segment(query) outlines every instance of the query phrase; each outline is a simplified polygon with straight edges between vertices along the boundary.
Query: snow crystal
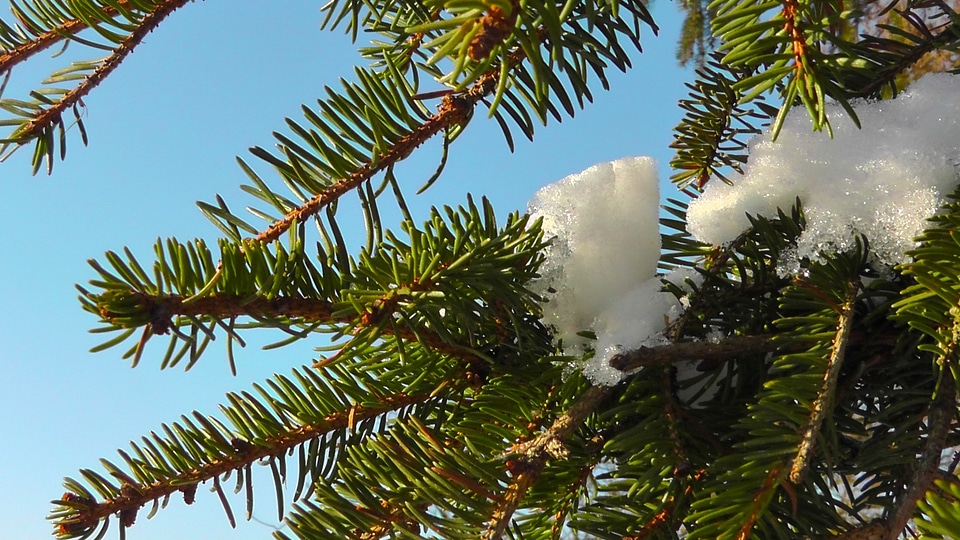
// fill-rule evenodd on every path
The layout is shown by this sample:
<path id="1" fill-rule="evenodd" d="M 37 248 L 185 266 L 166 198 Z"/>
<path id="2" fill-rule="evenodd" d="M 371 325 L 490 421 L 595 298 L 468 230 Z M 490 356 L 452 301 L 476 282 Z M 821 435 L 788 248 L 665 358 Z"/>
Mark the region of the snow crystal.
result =
<path id="1" fill-rule="evenodd" d="M 594 384 L 613 385 L 620 381 L 621 373 L 609 365 L 609 360 L 618 353 L 646 345 L 658 344 L 667 319 L 680 313 L 680 303 L 671 293 L 661 292 L 662 284 L 655 275 L 661 247 L 658 220 L 659 186 L 655 160 L 646 156 L 599 164 L 543 188 L 536 193 L 528 208 L 534 218 L 542 218 L 545 236 L 554 237 L 541 270 L 542 277 L 532 286 L 549 301 L 544 306 L 544 322 L 553 326 L 567 353 L 576 354 L 593 347 L 596 354 L 580 368 Z M 672 281 L 683 288 L 685 276 L 697 281 L 695 271 L 674 275 Z M 591 343 L 577 334 L 588 329 L 596 333 L 597 341 Z"/>
<path id="2" fill-rule="evenodd" d="M 750 225 L 746 214 L 777 217 L 776 208 L 788 210 L 800 197 L 808 224 L 796 247 L 781 264 L 781 272 L 792 273 L 799 271 L 801 259 L 819 260 L 819 254 L 843 251 L 853 246 L 856 234 L 866 235 L 876 260 L 888 266 L 908 262 L 904 252 L 915 247 L 914 238 L 923 230 L 926 219 L 935 214 L 957 183 L 957 167 L 960 162 L 960 77 L 941 74 L 924 76 L 893 100 L 853 103 L 863 129 L 857 129 L 840 106 L 831 104 L 828 111 L 835 137 L 812 131 L 804 109 L 790 112 L 775 143 L 768 132 L 750 142 L 748 167 L 733 187 L 716 181 L 709 185 L 701 197 L 691 203 L 687 216 L 689 232 L 702 241 L 717 245 L 731 241 Z"/>

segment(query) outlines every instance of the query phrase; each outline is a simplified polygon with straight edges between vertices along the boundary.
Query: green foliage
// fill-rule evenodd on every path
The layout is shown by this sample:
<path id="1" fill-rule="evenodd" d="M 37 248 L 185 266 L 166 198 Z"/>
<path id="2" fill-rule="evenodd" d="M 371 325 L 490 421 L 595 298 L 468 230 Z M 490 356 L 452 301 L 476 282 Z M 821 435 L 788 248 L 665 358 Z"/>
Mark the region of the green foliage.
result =
<path id="1" fill-rule="evenodd" d="M 897 538 L 912 520 L 930 538 L 958 537 L 956 460 L 943 464 L 944 449 L 959 446 L 956 391 L 960 298 L 960 203 L 952 203 L 931 221 L 904 268 L 873 268 L 867 241 L 783 276 L 779 261 L 806 227 L 801 201 L 773 217 L 750 216 L 750 227 L 728 246 L 704 246 L 686 232 L 686 205 L 713 177 L 733 183 L 747 159 L 745 138 L 768 124 L 776 131 L 790 107 L 804 105 L 815 129 L 830 128 L 824 103 L 895 94 L 901 77 L 930 52 L 957 50 L 960 16 L 947 4 L 909 2 L 875 16 L 908 25 L 877 25 L 883 32 L 854 33 L 859 13 L 838 1 L 688 1 L 682 58 L 706 59 L 681 106 L 686 115 L 676 131 L 673 179 L 687 196 L 664 205 L 660 270 L 693 269 L 697 279 L 663 285 L 685 308 L 663 331 L 663 345 L 623 352 L 610 363 L 624 373 L 620 385 L 597 388 L 572 369 L 541 320 L 540 298 L 530 290 L 547 246 L 538 222 L 514 213 L 500 226 L 488 201 L 433 210 L 422 225 L 411 215 L 393 168 L 430 138 L 442 138 L 443 154 L 435 174 L 421 180 L 421 192 L 441 178 L 449 149 L 483 104 L 513 146 L 513 129 L 532 139 L 536 123 L 572 116 L 608 84 L 607 69 L 629 69 L 644 27 L 658 30 L 644 3 L 637 0 L 504 1 L 432 0 L 406 2 L 337 0 L 326 5 L 324 27 L 374 34 L 373 43 L 360 49 L 370 63 L 289 120 L 274 149 L 251 149 L 276 175 L 267 176 L 240 158 L 262 228 L 235 213 L 221 196 L 198 207 L 224 234 L 213 246 L 201 241 L 158 240 L 149 264 L 126 249 L 90 263 L 97 277 L 80 289 L 82 307 L 99 319 L 100 352 L 121 344 L 134 365 L 153 356 L 150 340 L 168 335 L 160 366 L 191 368 L 216 338 L 224 338 L 232 367 L 233 349 L 253 327 L 280 330 L 276 348 L 297 340 L 317 340 L 324 357 L 227 397 L 217 416 L 194 412 L 143 437 L 113 459 L 69 479 L 50 516 L 58 538 L 101 538 L 116 517 L 122 535 L 146 504 L 151 518 L 175 495 L 192 504 L 200 484 L 211 484 L 231 522 L 236 521 L 222 485 L 233 479 L 252 516 L 254 464 L 269 469 L 279 514 L 297 538 L 561 538 L 583 533 L 598 538 Z M 59 42 L 108 50 L 107 58 L 65 67 L 27 98 L 3 98 L 6 152 L 34 143 L 34 172 L 65 152 L 66 113 L 73 113 L 83 142 L 82 99 L 184 0 L 33 0 L 12 4 L 17 24 L 0 23 L 0 72 Z M 348 194 L 356 194 L 367 235 L 362 246 L 349 246 L 337 217 Z M 396 234 L 382 224 L 383 197 L 392 198 L 403 216 Z"/>
<path id="2" fill-rule="evenodd" d="M 960 536 L 960 487 L 955 480 L 942 480 L 935 483 L 936 489 L 929 491 L 926 498 L 919 503 L 919 508 L 926 519 L 917 520 L 918 527 L 923 533 L 922 538 L 950 538 Z"/>

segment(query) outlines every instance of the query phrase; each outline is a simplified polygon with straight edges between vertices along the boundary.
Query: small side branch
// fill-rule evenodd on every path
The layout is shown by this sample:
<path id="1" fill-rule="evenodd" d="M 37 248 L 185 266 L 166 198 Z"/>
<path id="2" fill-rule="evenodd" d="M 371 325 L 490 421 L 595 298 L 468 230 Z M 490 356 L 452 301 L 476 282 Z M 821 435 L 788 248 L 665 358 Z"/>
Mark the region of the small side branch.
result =
<path id="1" fill-rule="evenodd" d="M 401 138 L 394 146 L 375 160 L 369 160 L 349 176 L 334 183 L 297 208 L 291 211 L 257 235 L 256 240 L 267 243 L 277 240 L 295 223 L 303 223 L 342 196 L 369 180 L 378 173 L 388 169 L 411 154 L 415 149 L 436 135 L 464 121 L 476 105 L 486 96 L 495 90 L 501 69 L 498 65 L 480 77 L 469 90 L 459 94 L 446 94 L 436 114 L 429 118 L 414 131 Z M 509 56 L 508 63 L 513 66 L 526 58 L 522 50 L 518 50 Z"/>
<path id="2" fill-rule="evenodd" d="M 299 319 L 306 322 L 352 325 L 356 328 L 380 327 L 378 331 L 409 342 L 419 342 L 441 354 L 461 359 L 467 366 L 485 361 L 469 348 L 446 341 L 434 331 L 424 328 L 412 328 L 408 326 L 385 324 L 381 326 L 379 321 L 389 320 L 395 306 L 390 310 L 380 312 L 380 317 L 372 321 L 363 315 L 335 315 L 335 305 L 329 301 L 311 298 L 292 297 L 256 298 L 252 300 L 230 295 L 214 295 L 192 299 L 188 302 L 181 296 L 156 296 L 130 291 L 131 295 L 136 298 L 138 309 L 147 314 L 147 321 L 137 318 L 138 324 L 126 324 L 119 319 L 130 317 L 129 312 L 113 313 L 108 304 L 100 307 L 99 315 L 105 320 L 120 327 L 146 325 L 140 345 L 141 350 L 151 335 L 165 335 L 175 328 L 174 318 L 178 316 L 197 317 L 208 317 L 220 320 L 226 320 L 244 316 Z"/>
<path id="3" fill-rule="evenodd" d="M 573 406 L 556 420 L 547 430 L 533 439 L 514 448 L 510 455 L 517 457 L 508 460 L 508 468 L 514 472 L 514 480 L 507 489 L 502 501 L 495 509 L 485 531 L 481 536 L 481 540 L 499 540 L 505 532 L 514 514 L 523 500 L 527 491 L 540 476 L 549 458 L 562 458 L 565 454 L 564 442 L 596 409 L 602 401 L 610 395 L 614 387 L 594 386 L 589 388 Z"/>
<path id="4" fill-rule="evenodd" d="M 802 480 L 810 459 L 814 453 L 817 438 L 824 420 L 832 409 L 841 367 L 844 360 L 846 348 L 849 343 L 853 324 L 854 308 L 859 288 L 858 284 L 849 284 L 846 296 L 843 303 L 836 333 L 834 337 L 822 386 L 812 407 L 812 412 L 809 422 L 804 431 L 803 436 L 789 473 L 789 478 L 792 483 L 799 484 Z"/>
<path id="5" fill-rule="evenodd" d="M 31 40 L 0 54 L 0 73 L 6 72 L 16 65 L 26 60 L 36 54 L 71 36 L 75 35 L 88 28 L 87 24 L 79 19 L 73 19 L 65 22 L 55 28 L 40 34 Z M 106 17 L 114 17 L 119 13 L 115 8 L 108 6 L 102 6 L 101 11 L 102 15 Z M 120 0 L 119 4 L 128 8 L 128 0 Z"/>
<path id="6" fill-rule="evenodd" d="M 658 347 L 642 347 L 616 356 L 610 360 L 610 365 L 618 370 L 629 372 L 645 366 L 664 365 L 689 360 L 722 361 L 758 354 L 773 352 L 784 345 L 773 340 L 772 336 L 761 335 L 759 336 L 734 336 L 715 343 L 706 341 L 674 343 Z"/>

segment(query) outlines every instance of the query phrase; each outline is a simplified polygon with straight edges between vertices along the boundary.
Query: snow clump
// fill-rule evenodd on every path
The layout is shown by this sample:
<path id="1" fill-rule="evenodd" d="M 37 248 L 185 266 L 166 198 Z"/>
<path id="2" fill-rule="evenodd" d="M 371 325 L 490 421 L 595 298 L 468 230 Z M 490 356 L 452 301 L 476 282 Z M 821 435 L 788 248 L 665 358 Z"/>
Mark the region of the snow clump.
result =
<path id="1" fill-rule="evenodd" d="M 854 106 L 863 129 L 858 129 L 838 104 L 827 106 L 835 138 L 824 132 L 812 132 L 806 111 L 799 107 L 789 114 L 775 143 L 769 132 L 750 141 L 749 160 L 745 173 L 733 186 L 717 181 L 711 183 L 700 198 L 692 202 L 687 213 L 688 229 L 695 238 L 716 246 L 733 240 L 750 225 L 745 213 L 776 218 L 778 207 L 788 212 L 799 196 L 808 222 L 794 253 L 781 262 L 781 274 L 798 273 L 801 259 L 820 260 L 820 253 L 841 252 L 853 247 L 857 233 L 867 236 L 875 261 L 888 266 L 908 262 L 905 252 L 916 246 L 914 239 L 923 230 L 925 223 L 946 202 L 945 197 L 956 187 L 960 150 L 960 77 L 944 74 L 928 75 L 914 83 L 894 100 L 854 102 Z"/>
<path id="2" fill-rule="evenodd" d="M 540 189 L 529 203 L 528 212 L 535 218 L 542 218 L 545 237 L 554 237 L 541 270 L 541 277 L 531 286 L 549 301 L 544 306 L 544 322 L 555 328 L 567 354 L 581 354 L 590 346 L 597 352 L 593 358 L 579 367 L 594 384 L 613 385 L 620 381 L 621 372 L 608 365 L 615 354 L 641 347 L 661 344 L 660 332 L 665 328 L 666 320 L 680 314 L 680 302 L 671 294 L 663 291 L 656 272 L 660 252 L 659 213 L 659 182 L 654 158 L 636 157 L 599 164 Z M 577 334 L 591 329 L 598 339 L 592 342 Z M 683 285 L 683 277 L 695 277 L 695 271 L 674 277 L 675 284 Z"/>

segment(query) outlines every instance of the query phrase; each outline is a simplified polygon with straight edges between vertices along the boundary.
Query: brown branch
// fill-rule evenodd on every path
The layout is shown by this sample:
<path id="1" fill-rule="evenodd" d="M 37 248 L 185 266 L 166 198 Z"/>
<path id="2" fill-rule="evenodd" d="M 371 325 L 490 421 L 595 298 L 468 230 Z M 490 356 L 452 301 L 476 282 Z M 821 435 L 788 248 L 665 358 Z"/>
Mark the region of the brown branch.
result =
<path id="1" fill-rule="evenodd" d="M 293 297 L 256 298 L 251 301 L 234 295 L 213 295 L 186 302 L 183 296 L 167 296 L 159 297 L 137 292 L 130 292 L 139 301 L 139 305 L 149 316 L 146 338 L 152 335 L 166 335 L 174 325 L 173 320 L 174 316 L 211 317 L 219 319 L 229 319 L 241 316 L 259 316 L 273 318 L 285 317 L 302 319 L 306 321 L 346 324 L 353 324 L 360 328 L 378 327 L 382 333 L 412 342 L 416 341 L 435 350 L 439 353 L 461 359 L 469 366 L 484 364 L 484 360 L 467 347 L 446 341 L 435 332 L 424 328 L 414 328 L 385 324 L 381 325 L 381 321 L 390 320 L 390 316 L 397 308 L 396 296 L 390 298 L 390 302 L 373 303 L 380 306 L 376 317 L 370 317 L 368 311 L 359 315 L 344 315 L 334 316 L 334 303 L 325 300 Z M 99 313 L 102 318 L 109 321 L 130 315 L 112 313 L 107 306 L 102 306 Z"/>
<path id="2" fill-rule="evenodd" d="M 733 336 L 715 343 L 707 341 L 689 342 L 681 342 L 655 347 L 643 347 L 615 356 L 610 361 L 610 365 L 619 370 L 627 372 L 646 366 L 664 365 L 689 360 L 724 361 L 751 355 L 774 352 L 783 347 L 790 349 L 801 346 L 801 343 L 776 342 L 771 335 L 760 335 L 758 336 Z"/>
<path id="3" fill-rule="evenodd" d="M 826 370 L 821 388 L 813 405 L 809 422 L 804 431 L 802 439 L 790 469 L 789 478 L 793 484 L 800 484 L 806 471 L 809 461 L 813 455 L 817 439 L 820 434 L 820 430 L 825 419 L 833 408 L 841 366 L 844 361 L 846 349 L 850 342 L 851 332 L 853 325 L 854 309 L 860 284 L 856 281 L 847 285 L 846 297 L 843 303 L 837 328 L 832 344 Z"/>
<path id="4" fill-rule="evenodd" d="M 63 534 L 75 533 L 92 528 L 101 520 L 113 514 L 132 515 L 145 504 L 182 491 L 188 496 L 195 490 L 197 484 L 219 477 L 227 472 L 241 469 L 262 460 L 271 458 L 332 431 L 348 428 L 359 421 L 380 416 L 419 403 L 425 402 L 435 396 L 428 394 L 410 396 L 402 395 L 383 398 L 381 406 L 369 406 L 353 405 L 350 409 L 327 415 L 323 420 L 305 425 L 277 437 L 268 437 L 254 444 L 237 439 L 233 441 L 235 453 L 212 460 L 203 467 L 184 472 L 171 481 L 158 481 L 148 485 L 138 485 L 124 484 L 118 496 L 96 503 L 92 501 L 86 508 L 77 508 L 77 495 L 67 493 L 62 500 L 74 503 L 69 506 L 77 511 L 73 515 L 56 523 L 58 531 Z"/>
<path id="5" fill-rule="evenodd" d="M 945 445 L 950 424 L 957 414 L 956 385 L 950 366 L 945 362 L 940 371 L 941 378 L 936 391 L 936 396 L 930 405 L 927 415 L 927 434 L 925 446 L 917 462 L 916 468 L 905 492 L 901 495 L 887 524 L 886 540 L 896 540 L 914 514 L 917 503 L 933 485 L 934 481 L 939 478 L 941 455 Z"/>
<path id="6" fill-rule="evenodd" d="M 791 39 L 796 75 L 801 82 L 797 84 L 803 89 L 806 84 L 802 82 L 804 78 L 804 65 L 806 54 L 806 39 L 804 36 L 797 17 L 799 8 L 799 4 L 797 0 L 785 0 L 782 14 L 784 21 L 784 30 Z"/>
<path id="7" fill-rule="evenodd" d="M 513 458 L 507 460 L 507 467 L 514 474 L 512 482 L 503 497 L 503 502 L 497 505 L 485 531 L 481 536 L 481 540 L 499 540 L 505 532 L 512 517 L 521 503 L 527 491 L 539 477 L 546 465 L 548 458 L 563 458 L 566 453 L 563 443 L 586 419 L 612 391 L 614 387 L 594 386 L 589 388 L 573 406 L 556 420 L 547 430 L 528 442 L 516 446 L 510 453 Z"/>
<path id="8" fill-rule="evenodd" d="M 43 51 L 61 41 L 77 34 L 90 27 L 81 19 L 73 19 L 64 22 L 55 28 L 39 34 L 33 39 L 0 54 L 0 73 L 7 71 L 14 66 Z M 113 17 L 119 14 L 118 10 L 110 6 L 100 6 L 100 12 L 104 18 Z M 128 0 L 119 0 L 119 5 L 131 9 Z"/>
<path id="9" fill-rule="evenodd" d="M 291 211 L 257 235 L 256 240 L 267 243 L 276 240 L 290 228 L 294 222 L 302 223 L 342 196 L 369 180 L 376 174 L 391 167 L 408 156 L 415 149 L 434 136 L 466 119 L 473 108 L 486 96 L 495 90 L 501 67 L 495 66 L 479 78 L 470 89 L 462 93 L 445 95 L 437 113 L 429 118 L 415 130 L 401 138 L 394 146 L 374 160 L 372 158 L 353 172 L 350 176 L 334 183 L 297 208 Z M 525 54 L 521 48 L 509 55 L 509 62 L 513 65 L 520 62 L 525 58 Z"/>
<path id="10" fill-rule="evenodd" d="M 29 140 L 40 136 L 43 131 L 51 124 L 59 121 L 63 112 L 71 108 L 103 81 L 134 49 L 148 33 L 155 29 L 167 16 L 184 5 L 191 0 L 167 0 L 159 4 L 156 8 L 142 19 L 136 29 L 116 47 L 112 53 L 99 67 L 72 90 L 67 93 L 54 105 L 39 112 L 35 118 L 15 131 L 13 135 L 22 144 Z"/>

